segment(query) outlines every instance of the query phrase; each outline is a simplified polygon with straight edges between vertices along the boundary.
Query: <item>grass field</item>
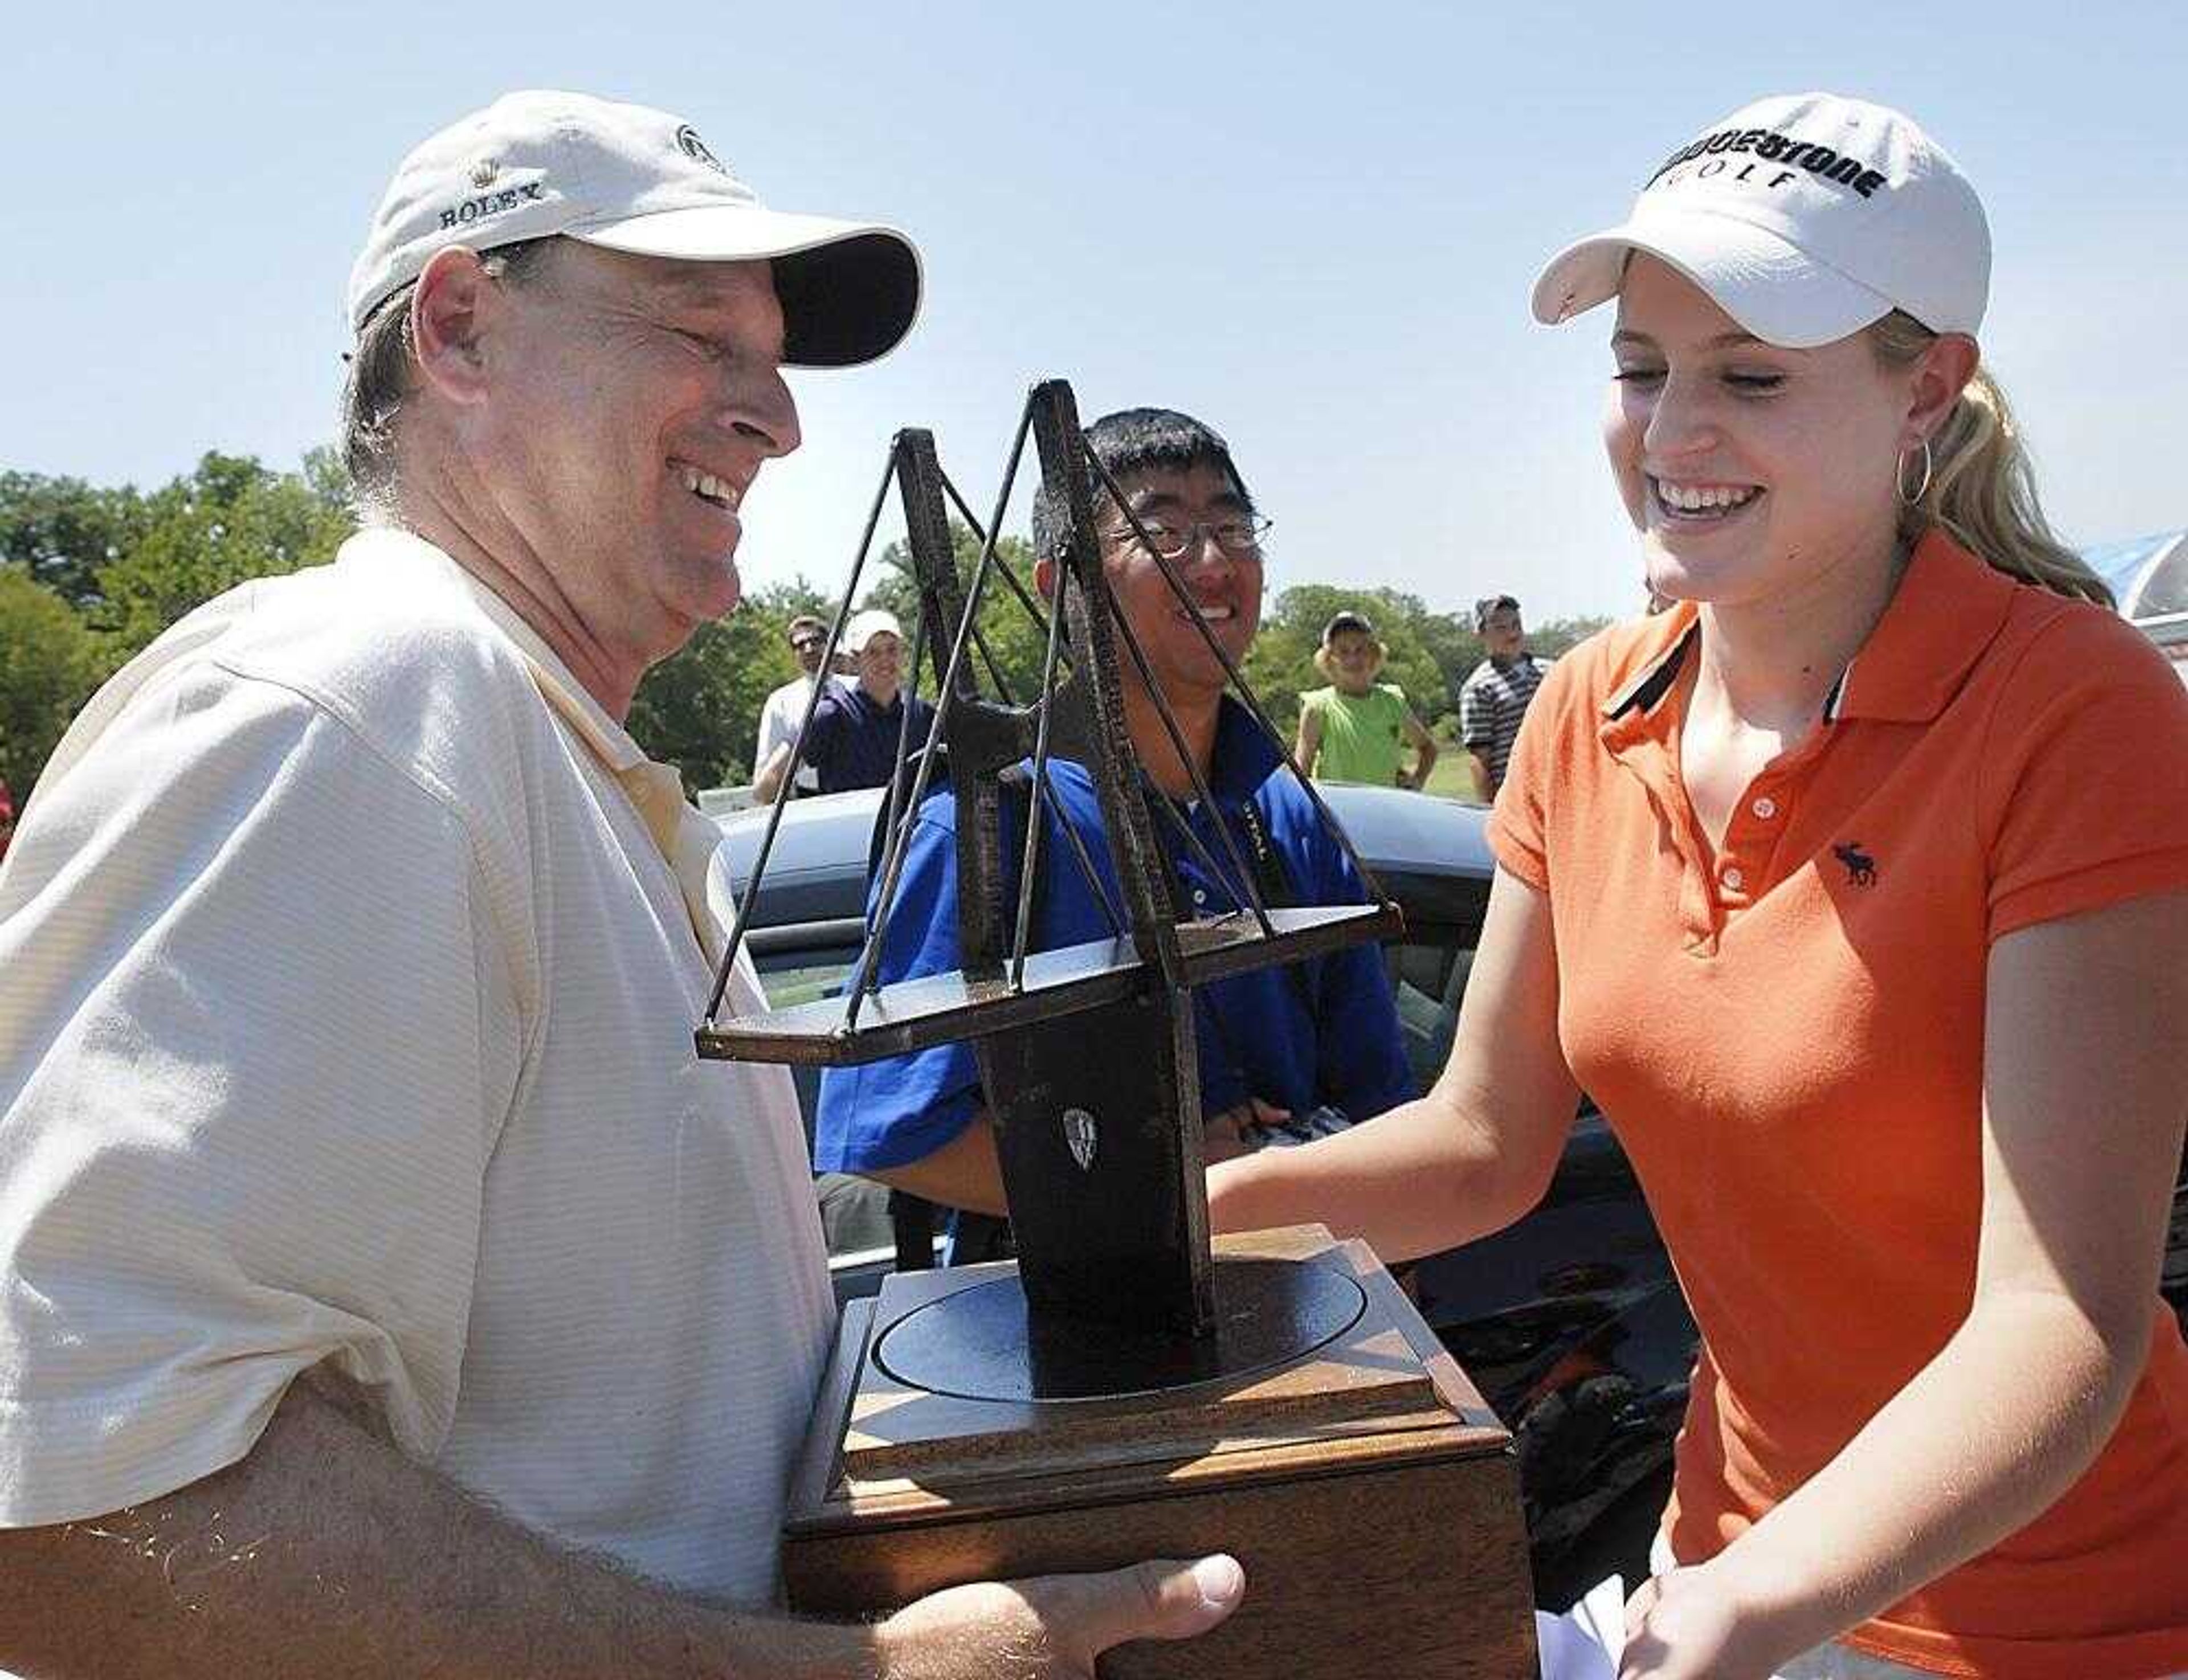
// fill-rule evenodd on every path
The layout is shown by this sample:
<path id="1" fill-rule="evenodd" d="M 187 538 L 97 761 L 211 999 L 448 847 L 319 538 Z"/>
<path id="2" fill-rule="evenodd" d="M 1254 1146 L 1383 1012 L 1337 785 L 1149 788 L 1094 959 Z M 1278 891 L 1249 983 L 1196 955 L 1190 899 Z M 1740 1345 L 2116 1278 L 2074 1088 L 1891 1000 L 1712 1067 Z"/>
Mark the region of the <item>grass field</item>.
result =
<path id="1" fill-rule="evenodd" d="M 1475 782 L 1469 758 L 1453 743 L 1440 743 L 1441 753 L 1430 777 L 1425 792 L 1465 801 L 1486 803 Z"/>

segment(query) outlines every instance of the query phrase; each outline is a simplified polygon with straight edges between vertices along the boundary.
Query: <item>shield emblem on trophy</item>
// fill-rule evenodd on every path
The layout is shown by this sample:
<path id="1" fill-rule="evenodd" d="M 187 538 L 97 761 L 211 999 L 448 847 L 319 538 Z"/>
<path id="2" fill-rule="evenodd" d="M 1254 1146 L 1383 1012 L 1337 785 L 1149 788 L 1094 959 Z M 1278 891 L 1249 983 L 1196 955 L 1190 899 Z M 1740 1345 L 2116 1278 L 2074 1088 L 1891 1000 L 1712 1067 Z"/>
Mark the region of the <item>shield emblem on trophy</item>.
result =
<path id="1" fill-rule="evenodd" d="M 1090 1170 L 1097 1150 L 1097 1126 L 1094 1115 L 1084 1108 L 1074 1108 L 1066 1110 L 1062 1117 L 1064 1131 L 1073 1160 L 1081 1171 Z"/>

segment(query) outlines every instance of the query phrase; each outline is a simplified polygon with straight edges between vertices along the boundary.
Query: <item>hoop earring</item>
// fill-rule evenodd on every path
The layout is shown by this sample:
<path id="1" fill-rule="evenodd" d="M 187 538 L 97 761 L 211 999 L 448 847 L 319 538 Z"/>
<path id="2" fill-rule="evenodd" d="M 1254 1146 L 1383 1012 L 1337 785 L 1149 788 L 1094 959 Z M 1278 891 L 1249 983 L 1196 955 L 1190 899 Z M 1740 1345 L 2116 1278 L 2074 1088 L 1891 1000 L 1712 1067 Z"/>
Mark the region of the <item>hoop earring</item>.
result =
<path id="1" fill-rule="evenodd" d="M 1910 493 L 1905 483 L 1904 464 L 1908 452 L 1903 452 L 1895 462 L 1895 487 L 1901 502 L 1910 507 L 1917 506 L 1930 487 L 1933 474 L 1933 457 L 1930 440 L 1926 437 L 1920 443 L 1920 475 L 1919 482 Z"/>

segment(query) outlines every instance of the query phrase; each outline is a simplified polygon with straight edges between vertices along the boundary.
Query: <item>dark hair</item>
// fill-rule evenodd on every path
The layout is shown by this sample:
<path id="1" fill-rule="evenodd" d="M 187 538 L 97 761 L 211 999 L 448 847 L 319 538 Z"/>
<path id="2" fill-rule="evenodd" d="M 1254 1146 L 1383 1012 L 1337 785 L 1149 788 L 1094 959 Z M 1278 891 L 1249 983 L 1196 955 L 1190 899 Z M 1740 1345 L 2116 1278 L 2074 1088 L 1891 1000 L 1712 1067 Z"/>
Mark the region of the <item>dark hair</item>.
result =
<path id="1" fill-rule="evenodd" d="M 415 351 L 409 317 L 415 281 L 401 287 L 376 305 L 358 330 L 357 345 L 350 355 L 341 406 L 341 451 L 358 501 L 368 505 L 384 500 L 393 488 L 395 465 L 394 428 L 403 402 L 413 391 L 411 371 Z M 559 235 L 514 242 L 480 254 L 482 265 L 488 276 L 513 286 L 535 278 L 549 248 L 558 244 Z"/>
<path id="2" fill-rule="evenodd" d="M 1203 422 L 1176 410 L 1137 407 L 1106 414 L 1083 429 L 1091 450 L 1112 478 L 1119 481 L 1154 468 L 1183 471 L 1206 465 L 1225 476 L 1247 512 L 1254 511 L 1254 502 L 1222 437 Z M 1062 536 L 1063 515 L 1044 487 L 1036 495 L 1032 512 L 1032 527 L 1036 555 L 1049 555 Z M 1108 500 L 1107 493 L 1097 480 L 1091 499 L 1097 513 Z"/>
<path id="3" fill-rule="evenodd" d="M 1516 598 L 1509 595 L 1500 595 L 1496 596 L 1478 599 L 1475 605 L 1475 620 L 1477 632 L 1486 628 L 1490 617 L 1497 611 L 1506 609 L 1517 612 L 1520 611 L 1520 604 Z"/>

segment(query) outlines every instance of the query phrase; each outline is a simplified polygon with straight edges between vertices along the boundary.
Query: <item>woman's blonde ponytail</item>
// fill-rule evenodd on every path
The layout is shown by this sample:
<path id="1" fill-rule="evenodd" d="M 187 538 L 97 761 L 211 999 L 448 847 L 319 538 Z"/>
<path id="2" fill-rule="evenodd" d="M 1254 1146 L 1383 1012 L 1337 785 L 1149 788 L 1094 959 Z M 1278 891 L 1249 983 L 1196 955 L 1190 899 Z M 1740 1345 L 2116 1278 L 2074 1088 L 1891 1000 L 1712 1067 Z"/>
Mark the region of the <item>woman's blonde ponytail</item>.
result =
<path id="1" fill-rule="evenodd" d="M 2021 443 L 2010 407 L 1996 381 L 1980 368 L 1930 443 L 1930 466 L 1917 495 L 1901 507 L 1901 534 L 1911 540 L 1936 527 L 1999 571 L 2061 595 L 2112 606 L 2110 588 L 2051 532 L 2040 506 L 2027 455 Z M 1889 365 L 1904 365 L 1918 358 L 1937 336 L 1912 317 L 1896 310 L 1870 330 L 1878 355 Z"/>

